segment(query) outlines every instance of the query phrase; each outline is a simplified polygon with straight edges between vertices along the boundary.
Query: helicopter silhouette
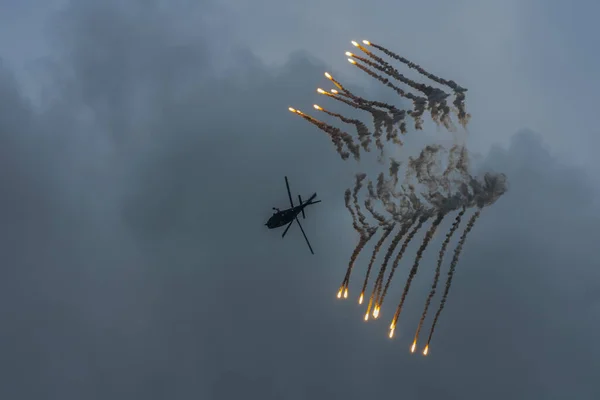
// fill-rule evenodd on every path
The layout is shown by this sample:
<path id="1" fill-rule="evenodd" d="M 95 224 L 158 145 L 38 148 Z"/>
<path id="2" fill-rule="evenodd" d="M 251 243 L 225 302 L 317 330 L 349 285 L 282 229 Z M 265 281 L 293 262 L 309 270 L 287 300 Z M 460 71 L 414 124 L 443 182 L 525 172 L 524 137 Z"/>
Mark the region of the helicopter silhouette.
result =
<path id="1" fill-rule="evenodd" d="M 307 206 L 321 202 L 321 200 L 313 201 L 317 194 L 315 193 L 305 202 L 303 202 L 301 196 L 298 194 L 299 205 L 295 206 L 293 202 L 287 176 L 285 176 L 286 185 L 291 207 L 287 209 L 283 210 L 273 207 L 274 213 L 269 219 L 265 225 L 270 229 L 281 227 L 287 224 L 287 227 L 281 236 L 284 238 L 289 229 L 295 220 L 297 222 L 300 228 L 308 246 L 312 254 L 314 255 L 312 247 L 297 216 L 301 213 L 304 220 L 306 218 L 304 210 Z"/>

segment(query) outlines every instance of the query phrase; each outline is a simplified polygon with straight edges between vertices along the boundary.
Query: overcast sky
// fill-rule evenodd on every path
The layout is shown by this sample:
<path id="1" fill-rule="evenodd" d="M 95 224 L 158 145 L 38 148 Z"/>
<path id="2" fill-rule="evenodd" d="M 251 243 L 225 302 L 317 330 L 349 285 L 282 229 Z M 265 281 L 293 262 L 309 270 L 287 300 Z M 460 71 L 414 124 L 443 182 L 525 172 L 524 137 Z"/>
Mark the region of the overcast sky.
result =
<path id="1" fill-rule="evenodd" d="M 598 4 L 531 1 L 423 1 L 409 5 L 385 0 L 375 5 L 354 1 L 277 3 L 271 0 L 207 2 L 115 1 L 0 1 L 0 397 L 8 399 L 361 399 L 397 396 L 412 399 L 599 399 L 600 259 L 597 254 L 599 212 L 596 150 L 600 144 L 593 106 L 600 83 L 594 76 L 600 61 L 592 49 Z M 358 261 L 351 284 L 351 300 L 341 303 L 335 297 L 357 237 L 343 203 L 343 190 L 353 184 L 353 174 L 364 170 L 373 179 L 378 166 L 341 161 L 325 134 L 285 110 L 291 105 L 307 111 L 314 102 L 328 103 L 314 92 L 315 86 L 329 86 L 322 73 L 327 69 L 356 90 L 393 98 L 389 92 L 361 76 L 344 59 L 351 40 L 367 37 L 468 88 L 467 107 L 473 115 L 468 142 L 479 168 L 506 172 L 511 191 L 483 213 L 466 244 L 447 305 L 426 358 L 408 351 L 430 285 L 435 257 L 444 235 L 438 233 L 426 254 L 406 304 L 395 341 L 386 337 L 391 310 L 384 307 L 381 321 L 365 324 L 356 300 L 372 243 Z M 284 239 L 264 226 L 273 206 L 286 207 L 284 175 L 289 177 L 293 195 L 317 193 L 323 202 L 308 209 L 304 227 L 317 254 L 311 256 L 296 225 Z M 427 124 L 427 132 L 408 131 L 405 148 L 394 153 L 404 161 L 424 143 L 450 137 Z M 411 246 L 386 301 L 396 303 L 418 243 Z"/>

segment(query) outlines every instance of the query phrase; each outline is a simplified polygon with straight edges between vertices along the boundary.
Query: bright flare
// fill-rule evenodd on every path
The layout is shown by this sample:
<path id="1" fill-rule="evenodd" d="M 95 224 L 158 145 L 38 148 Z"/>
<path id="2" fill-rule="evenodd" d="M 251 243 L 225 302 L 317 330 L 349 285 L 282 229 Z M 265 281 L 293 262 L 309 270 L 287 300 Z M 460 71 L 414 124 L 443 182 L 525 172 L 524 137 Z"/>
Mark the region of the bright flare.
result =
<path id="1" fill-rule="evenodd" d="M 428 346 L 427 344 L 423 351 L 423 355 L 426 356 L 427 356 L 428 352 Z"/>
<path id="2" fill-rule="evenodd" d="M 314 104 L 313 107 L 317 110 L 323 110 L 323 108 L 316 104 Z"/>
<path id="3" fill-rule="evenodd" d="M 367 312 L 364 317 L 364 320 L 367 321 L 368 321 L 369 317 L 369 313 Z"/>
<path id="4" fill-rule="evenodd" d="M 378 318 L 380 309 L 379 306 L 375 306 L 374 310 L 373 311 L 373 316 L 375 319 Z"/>
<path id="5" fill-rule="evenodd" d="M 317 88 L 317 92 L 321 94 L 324 94 L 325 92 L 323 89 L 319 88 Z"/>
<path id="6" fill-rule="evenodd" d="M 356 46 L 354 47 L 359 47 L 359 44 L 355 41 L 351 41 L 352 45 Z"/>
<path id="7" fill-rule="evenodd" d="M 296 113 L 297 112 L 294 108 L 290 107 L 287 109 L 291 112 Z"/>
<path id="8" fill-rule="evenodd" d="M 353 57 L 354 56 L 353 53 L 349 52 L 346 52 L 345 55 L 349 57 Z"/>
<path id="9" fill-rule="evenodd" d="M 348 60 L 351 64 L 355 65 L 353 64 L 357 64 L 355 63 L 357 62 L 352 59 L 348 58 Z"/>
<path id="10" fill-rule="evenodd" d="M 411 347 L 411 353 L 414 353 L 417 344 L 416 339 L 415 339 Z"/>
<path id="11" fill-rule="evenodd" d="M 363 42 L 362 40 L 363 44 L 370 45 L 372 44 L 367 40 L 363 40 Z"/>
<path id="12" fill-rule="evenodd" d="M 338 300 L 340 297 L 341 299 L 343 288 L 341 287 L 338 292 L 337 295 Z"/>
<path id="13" fill-rule="evenodd" d="M 335 89 L 331 89 L 331 91 L 330 89 L 331 93 L 336 94 L 340 93 Z"/>
<path id="14" fill-rule="evenodd" d="M 344 298 L 346 299 L 348 296 L 348 288 L 345 288 L 344 293 Z"/>
<path id="15" fill-rule="evenodd" d="M 359 305 L 363 303 L 364 295 L 362 292 L 359 298 Z"/>
<path id="16" fill-rule="evenodd" d="M 326 78 L 330 79 L 331 81 L 332 77 L 328 72 L 326 72 L 324 73 L 324 74 Z"/>
<path id="17" fill-rule="evenodd" d="M 391 330 L 390 328 L 389 337 L 390 339 L 393 338 L 395 331 L 395 330 L 393 327 Z"/>

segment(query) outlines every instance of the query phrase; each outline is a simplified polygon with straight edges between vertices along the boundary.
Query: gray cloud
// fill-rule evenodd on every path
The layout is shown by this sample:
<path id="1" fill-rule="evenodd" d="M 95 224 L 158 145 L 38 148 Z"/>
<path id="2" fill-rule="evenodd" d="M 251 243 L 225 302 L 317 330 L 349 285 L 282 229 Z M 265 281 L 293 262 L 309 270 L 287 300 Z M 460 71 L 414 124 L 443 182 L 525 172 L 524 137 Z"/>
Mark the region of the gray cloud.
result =
<path id="1" fill-rule="evenodd" d="M 484 159 L 481 166 L 507 172 L 512 188 L 499 202 L 485 211 L 466 244 L 448 304 L 442 316 L 428 359 L 408 354 L 443 234 L 435 236 L 409 295 L 395 341 L 386 340 L 387 321 L 393 309 L 383 308 L 383 321 L 365 325 L 355 303 L 362 279 L 353 279 L 350 302 L 339 302 L 334 298 L 357 238 L 343 204 L 343 190 L 353 184 L 352 173 L 367 168 L 339 160 L 326 135 L 285 110 L 291 104 L 307 110 L 318 98 L 311 89 L 324 81 L 322 63 L 298 52 L 282 67 L 266 67 L 248 52 L 237 52 L 237 66 L 227 75 L 217 72 L 211 56 L 220 50 L 176 30 L 176 20 L 157 11 L 120 10 L 108 5 L 89 8 L 87 3 L 63 15 L 62 58 L 53 63 L 50 97 L 41 110 L 29 105 L 5 70 L 0 77 L 0 168 L 1 317 L 0 395 L 4 398 L 177 398 L 353 399 L 399 395 L 411 398 L 596 398 L 600 393 L 594 377 L 600 350 L 594 339 L 598 332 L 598 277 L 595 243 L 598 209 L 585 172 L 564 165 L 545 150 L 540 137 L 527 131 L 515 135 L 509 148 L 494 148 Z M 295 226 L 282 242 L 279 232 L 264 230 L 271 206 L 285 206 L 287 199 L 282 175 L 289 176 L 293 194 L 317 192 L 324 202 L 308 209 L 305 228 L 317 255 L 311 256 Z M 385 301 L 396 304 L 412 259 L 407 256 Z M 362 275 L 371 252 L 367 246 L 353 272 Z M 419 239 L 406 253 L 414 255 Z M 451 217 L 439 231 L 449 228 Z"/>

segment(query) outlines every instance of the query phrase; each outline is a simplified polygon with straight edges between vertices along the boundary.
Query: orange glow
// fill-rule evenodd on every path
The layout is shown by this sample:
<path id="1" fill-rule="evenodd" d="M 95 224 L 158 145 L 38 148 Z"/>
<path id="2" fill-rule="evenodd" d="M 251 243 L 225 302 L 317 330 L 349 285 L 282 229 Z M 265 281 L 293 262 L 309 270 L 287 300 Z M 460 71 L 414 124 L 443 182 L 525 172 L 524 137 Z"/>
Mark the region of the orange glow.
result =
<path id="1" fill-rule="evenodd" d="M 378 318 L 380 310 L 380 307 L 377 305 L 376 305 L 373 311 L 373 316 L 376 320 Z"/>

